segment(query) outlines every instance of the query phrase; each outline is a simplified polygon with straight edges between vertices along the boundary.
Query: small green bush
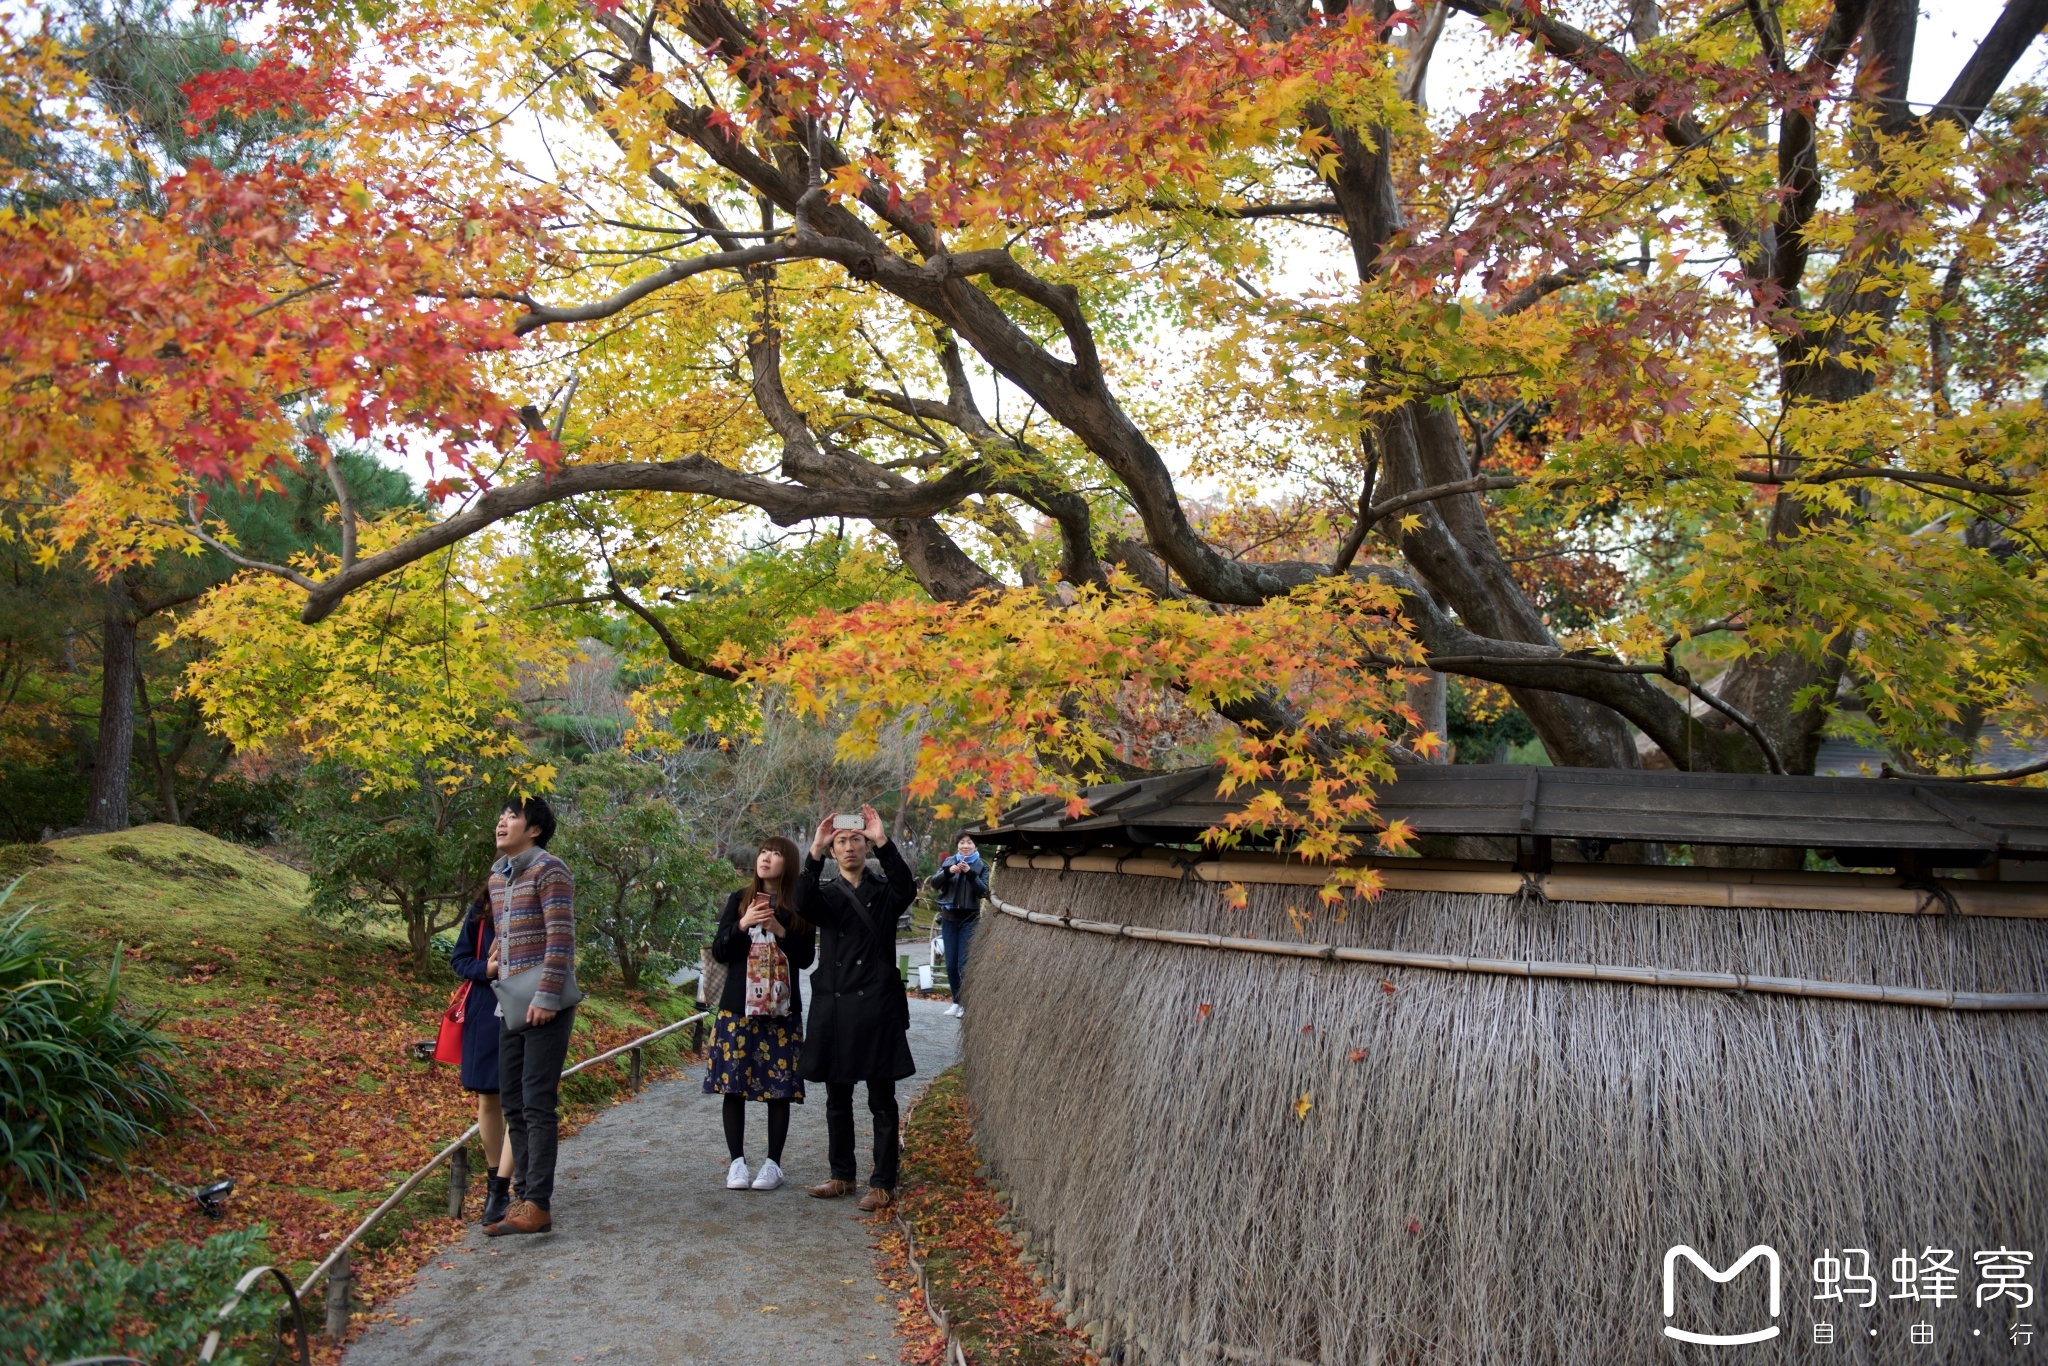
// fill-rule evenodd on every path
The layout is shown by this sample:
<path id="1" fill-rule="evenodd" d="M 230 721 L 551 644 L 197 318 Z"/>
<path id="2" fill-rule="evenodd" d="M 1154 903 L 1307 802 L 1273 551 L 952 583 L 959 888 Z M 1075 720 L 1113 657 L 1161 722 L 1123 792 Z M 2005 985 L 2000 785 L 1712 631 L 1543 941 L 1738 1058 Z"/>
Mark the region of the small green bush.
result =
<path id="1" fill-rule="evenodd" d="M 177 1050 L 157 1028 L 161 1016 L 136 1019 L 121 1008 L 117 953 L 104 982 L 96 983 L 55 952 L 43 927 L 31 924 L 26 910 L 0 923 L 0 1160 L 10 1175 L 38 1191 L 54 1205 L 62 1195 L 84 1196 L 86 1176 L 97 1162 L 116 1161 L 144 1140 L 159 1135 L 159 1123 L 190 1108 L 164 1061 Z"/>
<path id="2" fill-rule="evenodd" d="M 221 1325 L 225 1347 L 215 1360 L 229 1364 L 269 1359 L 268 1343 L 283 1296 L 259 1285 L 223 1326 L 214 1317 L 244 1270 L 269 1260 L 262 1226 L 253 1229 L 219 1233 L 197 1246 L 175 1242 L 156 1247 L 132 1263 L 113 1249 L 95 1249 L 88 1258 L 62 1261 L 43 1268 L 44 1302 L 24 1315 L 0 1314 L 0 1360 L 42 1364 L 106 1354 L 125 1354 L 150 1363 L 181 1363 L 194 1359 L 208 1332 Z M 244 1339 L 261 1339 L 265 1349 L 252 1355 L 233 1344 Z"/>

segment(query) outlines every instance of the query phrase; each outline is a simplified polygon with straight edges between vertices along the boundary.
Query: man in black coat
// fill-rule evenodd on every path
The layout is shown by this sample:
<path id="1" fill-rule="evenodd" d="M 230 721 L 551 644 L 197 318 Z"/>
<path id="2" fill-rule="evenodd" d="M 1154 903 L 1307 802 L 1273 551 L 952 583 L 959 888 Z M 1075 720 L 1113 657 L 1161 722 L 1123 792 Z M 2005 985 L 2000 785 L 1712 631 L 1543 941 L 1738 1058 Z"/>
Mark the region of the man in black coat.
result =
<path id="1" fill-rule="evenodd" d="M 874 1129 L 873 1171 L 860 1209 L 871 1212 L 890 1206 L 897 1181 L 900 1145 L 895 1082 L 916 1072 L 907 1041 L 909 1018 L 906 988 L 896 964 L 895 929 L 899 916 L 916 898 L 918 882 L 872 807 L 861 807 L 861 829 L 834 829 L 838 818 L 830 815 L 819 825 L 797 887 L 797 912 L 819 928 L 819 944 L 811 990 L 811 1011 L 797 1071 L 804 1079 L 826 1084 L 830 1180 L 809 1189 L 812 1196 L 829 1199 L 852 1191 L 856 1175 L 852 1100 L 854 1084 L 865 1082 Z M 828 847 L 837 865 L 838 877 L 822 880 Z M 880 865 L 879 879 L 867 866 L 871 850 Z"/>

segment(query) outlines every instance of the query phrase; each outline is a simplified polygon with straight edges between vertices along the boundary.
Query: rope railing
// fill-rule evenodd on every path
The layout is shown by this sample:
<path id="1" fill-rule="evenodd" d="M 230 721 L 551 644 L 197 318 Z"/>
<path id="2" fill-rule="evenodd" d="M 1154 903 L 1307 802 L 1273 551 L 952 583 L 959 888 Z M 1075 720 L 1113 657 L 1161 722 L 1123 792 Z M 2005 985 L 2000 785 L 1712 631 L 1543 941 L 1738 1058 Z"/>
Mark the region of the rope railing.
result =
<path id="1" fill-rule="evenodd" d="M 336 1262 L 431 1173 L 464 1147 L 480 1130 L 473 1124 L 466 1132 L 413 1174 L 351 1232 L 296 1289 L 302 1300 L 320 1280 L 329 1274 Z M 640 1049 L 687 1026 L 708 1018 L 709 1012 L 698 1013 L 564 1069 L 563 1080 L 627 1052 L 635 1053 L 632 1081 L 637 1085 L 640 1072 L 638 1054 Z"/>
<path id="2" fill-rule="evenodd" d="M 2048 1011 L 2048 993 L 1986 993 L 1691 970 L 1522 959 L 1505 959 L 1340 946 L 1174 931 L 1030 911 L 992 896 L 989 901 L 1004 914 L 1034 924 L 1111 937 L 1238 952 L 1452 972 L 1544 979 L 1585 980 L 1624 984 L 1768 994 L 1971 1012 Z"/>
<path id="3" fill-rule="evenodd" d="M 412 1174 L 351 1231 L 297 1287 L 275 1266 L 258 1266 L 245 1274 L 215 1316 L 219 1325 L 207 1336 L 198 1360 L 211 1363 L 220 1345 L 222 1327 L 257 1281 L 267 1272 L 279 1281 L 288 1298 L 294 1321 L 300 1361 L 310 1361 L 303 1303 L 314 1287 L 342 1264 L 352 1248 L 439 1167 L 464 1150 L 468 1142 L 480 1132 L 475 1124 Z M 563 1080 L 624 1054 L 631 1054 L 630 1086 L 637 1091 L 642 1078 L 641 1049 L 661 1039 L 710 1017 L 710 1011 L 701 1011 L 563 1069 Z M 126 1358 L 92 1358 L 93 1361 L 122 1361 Z M 334 1305 L 330 1303 L 330 1325 L 333 1320 Z"/>

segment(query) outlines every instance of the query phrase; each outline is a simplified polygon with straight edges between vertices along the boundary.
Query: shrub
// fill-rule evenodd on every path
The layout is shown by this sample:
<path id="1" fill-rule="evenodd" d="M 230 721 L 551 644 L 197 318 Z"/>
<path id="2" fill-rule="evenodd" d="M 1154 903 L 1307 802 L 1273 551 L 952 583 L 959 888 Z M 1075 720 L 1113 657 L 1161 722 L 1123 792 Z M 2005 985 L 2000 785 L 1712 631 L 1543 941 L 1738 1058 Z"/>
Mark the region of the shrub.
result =
<path id="1" fill-rule="evenodd" d="M 118 955 L 102 984 L 53 952 L 46 929 L 30 923 L 26 910 L 0 923 L 0 1159 L 12 1174 L 54 1203 L 64 1194 L 84 1196 L 86 1175 L 97 1161 L 114 1161 L 157 1132 L 159 1122 L 189 1108 L 164 1060 L 177 1050 L 157 1028 L 161 1016 L 136 1019 L 123 1010 L 119 996 Z"/>
<path id="2" fill-rule="evenodd" d="M 0 766 L 0 841 L 32 843 L 40 839 L 45 829 L 67 829 L 83 821 L 90 792 L 90 779 L 68 763 L 54 763 L 47 766 Z"/>
<path id="3" fill-rule="evenodd" d="M 187 816 L 186 824 L 222 839 L 257 847 L 274 842 L 289 816 L 296 785 L 292 778 L 281 774 L 254 781 L 236 774 L 223 774 L 211 784 Z"/>
<path id="4" fill-rule="evenodd" d="M 195 1357 L 207 1333 L 218 1324 L 214 1316 L 244 1270 L 267 1260 L 264 1228 L 218 1233 L 202 1244 L 166 1243 L 131 1263 L 117 1249 L 96 1249 L 87 1258 L 62 1260 L 43 1268 L 44 1302 L 30 1311 L 0 1316 L 0 1360 L 42 1364 L 117 1352 L 153 1363 L 183 1362 Z M 223 1339 L 269 1338 L 282 1296 L 252 1292 L 224 1326 Z M 216 1360 L 242 1364 L 269 1357 L 267 1351 L 255 1357 L 230 1345 Z"/>
<path id="5" fill-rule="evenodd" d="M 659 983 L 694 956 L 695 947 L 716 928 L 719 900 L 741 881 L 729 864 L 687 838 L 678 809 L 658 793 L 661 773 L 615 750 L 575 765 L 562 775 L 567 816 L 553 848 L 571 868 L 577 883 L 578 935 L 585 963 L 600 946 L 612 957 L 627 991 Z"/>
<path id="6" fill-rule="evenodd" d="M 285 829 L 309 859 L 313 914 L 345 925 L 395 920 L 405 925 L 414 972 L 426 971 L 436 936 L 460 925 L 472 898 L 483 888 L 494 853 L 491 833 L 499 812 L 503 789 L 485 789 L 479 780 L 452 788 L 437 784 L 424 768 L 414 788 L 365 789 L 360 775 L 333 762 L 309 766 L 300 778 L 296 803 Z"/>

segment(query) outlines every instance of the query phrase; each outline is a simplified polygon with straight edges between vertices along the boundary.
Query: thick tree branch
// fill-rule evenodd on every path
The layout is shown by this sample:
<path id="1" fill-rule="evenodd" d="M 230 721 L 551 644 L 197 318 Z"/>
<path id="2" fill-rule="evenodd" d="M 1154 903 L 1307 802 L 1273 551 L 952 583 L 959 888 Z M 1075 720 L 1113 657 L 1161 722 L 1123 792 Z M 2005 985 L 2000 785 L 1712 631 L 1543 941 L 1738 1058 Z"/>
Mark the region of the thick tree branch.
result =
<path id="1" fill-rule="evenodd" d="M 1838 0 L 1828 22 L 1801 72 L 1811 93 L 1807 100 L 1791 102 L 1782 116 L 1778 149 L 1778 184 L 1785 198 L 1776 223 L 1766 229 L 1766 246 L 1759 273 L 1788 295 L 1799 287 L 1810 255 L 1804 232 L 1820 202 L 1821 188 L 1813 101 L 1827 83 L 1831 82 L 1864 24 L 1869 0 Z M 1752 9 L 1762 12 L 1756 0 L 1752 0 Z M 1769 22 L 1775 27 L 1774 11 Z"/>
<path id="2" fill-rule="evenodd" d="M 935 480 L 902 488 L 846 487 L 820 490 L 745 474 L 701 456 L 657 464 L 617 462 L 567 466 L 553 474 L 491 489 L 460 511 L 415 536 L 318 582 L 287 568 L 239 558 L 202 531 L 195 534 L 236 563 L 286 578 L 310 594 L 300 619 L 310 625 L 327 617 L 348 593 L 500 521 L 541 506 L 590 493 L 659 492 L 694 494 L 760 507 L 777 525 L 845 517 L 876 521 L 905 517 L 922 518 L 947 509 L 984 488 L 989 472 L 980 464 L 958 468 Z"/>
<path id="3" fill-rule="evenodd" d="M 1633 666 L 1564 654 L 1555 645 L 1537 645 L 1488 637 L 1473 631 L 1446 613 L 1427 589 L 1401 570 L 1375 564 L 1351 570 L 1354 576 L 1386 583 L 1402 591 L 1405 615 L 1427 653 L 1426 665 L 1434 670 L 1500 683 L 1518 697 L 1560 692 L 1613 709 L 1648 735 L 1681 770 L 1754 771 L 1776 762 L 1783 771 L 1782 755 L 1741 728 L 1708 728 L 1669 695 L 1649 683 L 1647 675 L 1663 675 L 1666 666 Z M 1735 721 L 1735 714 L 1722 699 L 1702 696 L 1702 700 Z M 1688 678 L 1675 681 L 1697 695 L 1702 693 Z M 1414 667 L 1397 661 L 1383 660 L 1387 666 Z"/>
<path id="4" fill-rule="evenodd" d="M 2001 14 L 1936 107 L 1926 116 L 1930 120 L 1947 120 L 1967 129 L 1975 123 L 2024 53 L 2048 25 L 2048 0 L 2008 0 Z"/>
<path id="5" fill-rule="evenodd" d="M 1496 310 L 1496 316 L 1507 317 L 1521 313 L 1555 292 L 1583 282 L 1599 273 L 1633 269 L 1632 264 L 1627 262 L 1603 262 L 1541 275 L 1503 302 Z"/>
<path id="6" fill-rule="evenodd" d="M 513 334 L 521 336 L 548 325 L 592 322 L 610 318 L 655 293 L 700 274 L 716 270 L 737 270 L 804 255 L 795 243 L 781 240 L 738 249 L 694 256 L 644 276 L 605 299 L 577 306 L 550 306 L 534 304 L 513 323 Z"/>
<path id="7" fill-rule="evenodd" d="M 1686 671 L 1676 666 L 1669 656 L 1659 665 L 1629 665 L 1584 655 L 1565 655 L 1561 653 L 1548 659 L 1534 657 L 1452 656 L 1427 656 L 1423 663 L 1437 672 L 1465 672 L 1475 668 L 1491 667 L 1521 669 L 1536 667 L 1560 667 L 1629 675 L 1659 676 L 1673 682 L 1741 727 L 1753 740 L 1765 758 L 1772 773 L 1783 775 L 1787 773 L 1784 761 L 1768 737 L 1747 715 L 1694 682 Z"/>
<path id="8" fill-rule="evenodd" d="M 728 681 L 738 681 L 740 674 L 736 671 L 702 658 L 683 646 L 666 624 L 646 605 L 628 593 L 614 579 L 607 582 L 607 597 L 645 622 L 656 634 L 671 661 L 684 668 L 700 674 Z"/>

